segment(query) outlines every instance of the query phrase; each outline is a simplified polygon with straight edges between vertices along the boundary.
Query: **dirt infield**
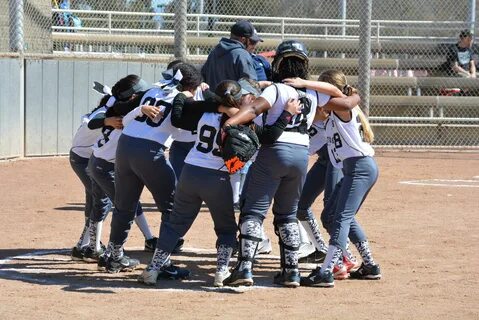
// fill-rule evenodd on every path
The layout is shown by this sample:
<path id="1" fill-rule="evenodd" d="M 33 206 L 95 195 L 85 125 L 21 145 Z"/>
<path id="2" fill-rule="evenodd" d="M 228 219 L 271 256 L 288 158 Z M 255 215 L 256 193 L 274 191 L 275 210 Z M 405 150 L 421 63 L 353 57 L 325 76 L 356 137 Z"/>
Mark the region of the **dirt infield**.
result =
<path id="1" fill-rule="evenodd" d="M 375 257 L 382 267 L 383 279 L 379 281 L 337 281 L 334 289 L 299 288 L 287 289 L 272 286 L 272 278 L 279 264 L 277 245 L 271 255 L 261 258 L 255 268 L 257 287 L 235 290 L 228 289 L 216 290 L 212 287 L 215 260 L 214 249 L 215 239 L 210 218 L 205 208 L 186 238 L 186 251 L 174 257 L 174 261 L 193 270 L 192 280 L 182 282 L 162 281 L 152 288 L 141 285 L 136 280 L 140 271 L 112 275 L 96 272 L 96 265 L 70 262 L 68 254 L 80 234 L 83 222 L 83 193 L 81 185 L 64 157 L 0 162 L 0 197 L 2 222 L 0 228 L 0 319 L 7 319 L 130 319 L 217 319 L 247 318 L 278 319 L 479 319 L 479 281 L 477 269 L 479 262 L 479 153 L 420 153 L 382 152 L 377 156 L 380 172 L 379 181 L 370 194 L 358 216 L 369 237 Z M 129 254 L 140 259 L 144 268 L 151 255 L 142 251 L 143 239 L 137 227 L 133 226 L 126 248 Z M 145 192 L 143 197 L 150 226 L 157 233 L 160 217 L 153 204 L 151 195 Z M 265 223 L 267 232 L 276 244 L 270 213 Z M 110 217 L 104 227 L 103 242 L 108 238 Z M 315 204 L 315 212 L 319 215 L 322 205 L 318 199 Z"/>

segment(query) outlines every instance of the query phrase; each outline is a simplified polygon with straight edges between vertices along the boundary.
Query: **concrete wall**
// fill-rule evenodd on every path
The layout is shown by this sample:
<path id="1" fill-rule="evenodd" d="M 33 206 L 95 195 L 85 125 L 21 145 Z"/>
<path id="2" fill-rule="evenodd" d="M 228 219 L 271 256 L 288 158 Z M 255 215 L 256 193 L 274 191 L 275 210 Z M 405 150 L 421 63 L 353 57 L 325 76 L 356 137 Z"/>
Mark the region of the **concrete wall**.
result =
<path id="1" fill-rule="evenodd" d="M 101 95 L 91 89 L 95 80 L 112 87 L 117 80 L 129 74 L 137 74 L 150 83 L 156 82 L 160 77 L 166 65 L 132 62 L 61 60 L 26 60 L 25 103 L 25 156 L 67 154 L 71 145 L 71 139 L 80 124 L 81 116 L 89 112 L 96 107 L 100 99 Z"/>
<path id="2" fill-rule="evenodd" d="M 0 159 L 23 156 L 23 95 L 21 83 L 23 82 L 22 76 L 23 70 L 19 60 L 15 59 L 0 59 L 0 73 L 3 79 L 0 83 Z"/>

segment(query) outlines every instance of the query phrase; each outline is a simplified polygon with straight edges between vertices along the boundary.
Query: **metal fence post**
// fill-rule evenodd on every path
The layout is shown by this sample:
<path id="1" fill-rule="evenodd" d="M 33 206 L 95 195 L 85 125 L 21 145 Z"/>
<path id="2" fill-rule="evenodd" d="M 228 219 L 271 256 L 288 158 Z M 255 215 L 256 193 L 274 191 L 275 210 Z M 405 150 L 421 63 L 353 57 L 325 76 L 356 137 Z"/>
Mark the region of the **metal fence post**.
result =
<path id="1" fill-rule="evenodd" d="M 186 41 L 187 33 L 187 0 L 179 0 L 177 5 L 175 9 L 175 36 L 174 34 L 175 43 L 174 54 L 176 59 L 186 60 L 187 52 L 187 39 Z"/>
<path id="2" fill-rule="evenodd" d="M 345 21 L 347 18 L 347 4 L 346 0 L 340 0 L 340 19 L 342 19 L 341 35 L 344 37 L 346 34 L 346 21 Z M 341 58 L 345 58 L 345 53 L 341 53 Z"/>
<path id="3" fill-rule="evenodd" d="M 475 29 L 476 11 L 476 0 L 470 0 L 470 7 L 469 5 L 470 12 L 469 17 L 470 29 L 473 33 Z"/>
<path id="4" fill-rule="evenodd" d="M 23 0 L 9 0 L 9 9 L 10 15 L 9 13 L 10 21 L 9 25 L 10 45 L 10 50 L 16 52 L 23 53 L 24 49 L 24 34 L 23 30 L 24 14 L 23 10 L 24 6 Z"/>
<path id="5" fill-rule="evenodd" d="M 362 14 L 359 25 L 359 52 L 358 84 L 358 88 L 361 99 L 361 108 L 368 117 L 369 113 L 370 89 L 370 63 L 371 41 L 371 28 L 372 6 L 372 0 L 366 0 L 362 1 L 361 0 Z"/>

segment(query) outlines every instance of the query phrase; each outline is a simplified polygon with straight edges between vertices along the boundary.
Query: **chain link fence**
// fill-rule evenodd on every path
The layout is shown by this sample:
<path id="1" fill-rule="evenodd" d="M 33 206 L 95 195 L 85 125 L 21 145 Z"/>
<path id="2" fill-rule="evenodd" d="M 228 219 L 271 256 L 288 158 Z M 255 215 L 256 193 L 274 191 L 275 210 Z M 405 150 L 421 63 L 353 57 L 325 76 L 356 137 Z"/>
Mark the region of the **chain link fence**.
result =
<path id="1" fill-rule="evenodd" d="M 257 0 L 55 0 L 5 0 L 0 3 L 0 29 L 5 36 L 0 39 L 0 53 L 20 52 L 26 57 L 37 54 L 48 54 L 58 58 L 116 59 L 155 62 L 167 62 L 175 56 L 184 56 L 190 61 L 201 64 L 221 37 L 229 37 L 230 27 L 241 18 L 250 20 L 264 40 L 257 48 L 257 52 L 271 52 L 282 39 L 300 39 L 307 45 L 311 58 L 310 69 L 313 80 L 325 69 L 341 69 L 352 85 L 359 86 L 364 76 L 360 74 L 360 21 L 365 15 L 364 0 L 271 0 L 266 2 Z M 459 40 L 459 33 L 464 30 L 477 31 L 475 20 L 477 8 L 475 0 L 372 0 L 370 71 L 369 117 L 376 134 L 376 144 L 382 146 L 479 148 L 479 80 L 452 71 L 447 59 L 450 51 Z M 477 46 L 472 45 L 472 54 L 478 54 Z M 467 53 L 460 53 L 460 58 L 465 60 Z"/>

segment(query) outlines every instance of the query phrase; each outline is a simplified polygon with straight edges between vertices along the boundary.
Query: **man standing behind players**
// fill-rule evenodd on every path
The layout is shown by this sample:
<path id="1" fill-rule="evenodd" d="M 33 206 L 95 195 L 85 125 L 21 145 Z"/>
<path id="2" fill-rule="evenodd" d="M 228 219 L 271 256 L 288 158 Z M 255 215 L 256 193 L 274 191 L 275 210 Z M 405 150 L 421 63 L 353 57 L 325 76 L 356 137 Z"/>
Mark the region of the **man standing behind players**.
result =
<path id="1" fill-rule="evenodd" d="M 251 54 L 245 49 L 249 46 L 255 45 L 262 40 L 258 35 L 254 27 L 249 21 L 241 20 L 234 24 L 231 29 L 230 38 L 222 38 L 217 46 L 209 54 L 206 62 L 201 69 L 201 73 L 204 80 L 212 89 L 216 88 L 217 84 L 224 80 L 238 80 L 244 77 L 257 80 L 257 76 Z"/>

